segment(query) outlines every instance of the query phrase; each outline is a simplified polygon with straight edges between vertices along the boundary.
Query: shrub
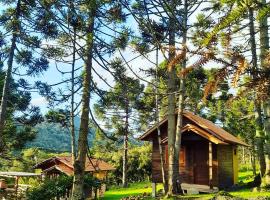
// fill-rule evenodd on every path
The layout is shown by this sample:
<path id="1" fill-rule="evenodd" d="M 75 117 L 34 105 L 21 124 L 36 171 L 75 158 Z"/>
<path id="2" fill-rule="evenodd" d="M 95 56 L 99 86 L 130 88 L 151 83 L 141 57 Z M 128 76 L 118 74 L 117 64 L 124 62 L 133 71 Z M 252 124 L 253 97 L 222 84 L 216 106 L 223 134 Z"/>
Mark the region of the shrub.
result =
<path id="1" fill-rule="evenodd" d="M 39 199 L 45 200 L 49 200 L 54 198 L 57 197 L 65 196 L 68 190 L 71 189 L 72 185 L 73 179 L 72 177 L 65 176 L 61 176 L 55 179 L 47 179 L 40 185 L 34 188 L 30 189 L 27 193 L 27 199 L 30 200 L 41 200 Z"/>
<path id="2" fill-rule="evenodd" d="M 84 183 L 84 187 L 89 188 L 93 187 L 94 188 L 99 188 L 101 186 L 102 182 L 101 180 L 97 179 L 97 178 L 92 176 L 92 175 L 87 174 L 86 176 L 85 174 Z"/>
<path id="3" fill-rule="evenodd" d="M 36 187 L 29 190 L 26 195 L 28 200 L 49 200 L 66 196 L 67 192 L 72 189 L 73 177 L 62 175 L 64 176 L 59 176 L 58 178 L 52 179 L 47 179 L 40 185 Z M 85 176 L 84 183 L 84 187 L 87 188 L 99 188 L 101 185 L 101 181 L 89 174 Z"/>

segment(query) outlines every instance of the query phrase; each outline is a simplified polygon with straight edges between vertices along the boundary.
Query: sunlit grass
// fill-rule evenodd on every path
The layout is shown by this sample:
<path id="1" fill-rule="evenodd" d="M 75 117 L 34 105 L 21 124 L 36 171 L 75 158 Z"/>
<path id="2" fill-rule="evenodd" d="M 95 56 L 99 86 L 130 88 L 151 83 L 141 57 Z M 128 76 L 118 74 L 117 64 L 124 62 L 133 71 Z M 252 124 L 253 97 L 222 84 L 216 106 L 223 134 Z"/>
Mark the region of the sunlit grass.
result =
<path id="1" fill-rule="evenodd" d="M 107 192 L 106 190 L 105 196 L 100 199 L 105 200 L 119 200 L 124 197 L 132 196 L 136 196 L 140 195 L 141 196 L 144 194 L 151 194 L 152 190 L 151 183 L 149 182 L 142 182 L 138 183 L 131 183 L 128 188 L 124 188 L 117 186 L 111 187 Z M 270 197 L 270 192 L 266 192 L 252 191 L 252 189 L 245 188 L 237 191 L 230 192 L 230 194 L 236 197 L 245 198 Z M 241 182 L 245 184 L 254 180 L 254 178 L 251 170 L 241 170 L 239 173 L 239 182 Z M 200 194 L 198 195 L 190 195 L 182 196 L 176 199 L 193 199 L 208 200 L 214 197 L 215 194 Z M 158 191 L 163 188 L 161 184 L 160 183 L 157 187 L 157 191 Z M 151 200 L 154 198 L 148 197 L 147 196 L 146 200 Z"/>
<path id="2" fill-rule="evenodd" d="M 113 187 L 111 188 L 107 191 L 106 192 L 103 198 L 100 199 L 104 200 L 118 200 L 124 197 L 132 196 L 136 196 L 146 194 L 151 194 L 152 190 L 151 183 L 149 182 L 142 182 L 138 183 L 131 183 L 128 188 L 117 187 Z M 161 189 L 162 189 L 162 185 L 160 184 L 158 184 L 157 189 L 157 191 Z"/>

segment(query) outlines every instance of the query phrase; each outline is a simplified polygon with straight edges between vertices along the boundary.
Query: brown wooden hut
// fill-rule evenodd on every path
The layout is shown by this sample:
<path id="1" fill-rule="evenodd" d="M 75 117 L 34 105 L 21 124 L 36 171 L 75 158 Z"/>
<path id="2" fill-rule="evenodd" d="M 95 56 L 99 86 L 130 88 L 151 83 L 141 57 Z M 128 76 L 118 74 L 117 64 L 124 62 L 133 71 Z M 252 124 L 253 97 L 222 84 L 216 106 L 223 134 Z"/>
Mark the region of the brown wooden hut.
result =
<path id="1" fill-rule="evenodd" d="M 74 169 L 71 156 L 56 156 L 51 158 L 50 158 L 34 166 L 35 169 L 40 169 L 42 170 L 42 174 L 46 177 L 52 178 L 57 177 L 62 174 L 64 174 L 68 176 L 72 176 L 74 173 Z M 85 174 L 89 173 L 100 180 L 105 180 L 109 171 L 115 170 L 115 168 L 106 162 L 102 160 L 93 158 L 90 159 L 87 157 L 85 165 Z M 106 185 L 102 184 L 100 188 L 84 188 L 85 197 L 93 199 L 92 198 L 96 199 L 98 197 L 102 197 L 104 194 L 106 190 Z M 70 191 L 67 192 L 67 197 L 69 197 Z"/>
<path id="2" fill-rule="evenodd" d="M 212 192 L 218 190 L 218 188 L 226 188 L 238 183 L 238 169 L 237 146 L 240 145 L 248 146 L 247 144 L 213 123 L 188 111 L 184 111 L 183 116 L 182 142 L 179 161 L 181 182 L 182 189 L 185 190 L 194 189 L 200 192 Z M 143 134 L 139 139 L 152 142 L 152 183 L 162 183 L 161 165 L 158 142 L 157 129 L 157 124 Z M 165 167 L 166 173 L 168 166 L 167 133 L 168 125 L 168 121 L 166 117 L 159 124 L 161 133 L 162 145 L 164 155 Z"/>
<path id="3" fill-rule="evenodd" d="M 42 174 L 46 176 L 53 177 L 63 174 L 70 176 L 74 174 L 74 169 L 72 164 L 72 160 L 71 156 L 56 156 L 51 158 L 50 158 L 41 162 L 34 166 L 35 169 L 40 169 L 42 170 Z M 91 158 L 91 159 L 87 158 L 86 161 L 85 167 L 85 171 L 86 173 L 90 173 L 94 176 L 101 180 L 105 179 L 108 172 L 114 170 L 115 170 L 115 168 L 103 160 Z"/>

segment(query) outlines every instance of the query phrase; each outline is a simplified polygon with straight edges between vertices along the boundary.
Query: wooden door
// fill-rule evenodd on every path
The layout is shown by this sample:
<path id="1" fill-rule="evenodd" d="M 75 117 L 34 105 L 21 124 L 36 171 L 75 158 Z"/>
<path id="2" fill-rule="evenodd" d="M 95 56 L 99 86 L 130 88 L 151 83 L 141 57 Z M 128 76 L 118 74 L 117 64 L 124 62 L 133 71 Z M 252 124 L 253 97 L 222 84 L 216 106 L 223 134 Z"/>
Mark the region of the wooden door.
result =
<path id="1" fill-rule="evenodd" d="M 194 156 L 193 162 L 194 166 L 194 184 L 208 185 L 209 183 L 209 176 L 208 157 L 208 143 L 206 142 L 198 142 L 194 143 L 194 152 L 193 156 Z"/>

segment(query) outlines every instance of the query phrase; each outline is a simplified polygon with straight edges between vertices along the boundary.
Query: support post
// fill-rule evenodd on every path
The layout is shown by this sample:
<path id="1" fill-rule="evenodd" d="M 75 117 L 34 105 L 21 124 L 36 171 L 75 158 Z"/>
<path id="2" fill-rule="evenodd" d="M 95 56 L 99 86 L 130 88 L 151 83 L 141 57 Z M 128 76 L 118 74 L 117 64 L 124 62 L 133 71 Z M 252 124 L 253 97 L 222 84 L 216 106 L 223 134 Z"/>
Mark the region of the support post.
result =
<path id="1" fill-rule="evenodd" d="M 156 183 L 153 182 L 152 185 L 152 197 L 156 197 Z"/>
<path id="2" fill-rule="evenodd" d="M 210 189 L 213 189 L 213 157 L 212 144 L 213 143 L 209 142 L 209 183 Z"/>
<path id="3" fill-rule="evenodd" d="M 16 176 L 15 179 L 15 190 L 16 196 L 16 200 L 18 199 L 18 188 L 19 180 L 19 176 Z"/>

